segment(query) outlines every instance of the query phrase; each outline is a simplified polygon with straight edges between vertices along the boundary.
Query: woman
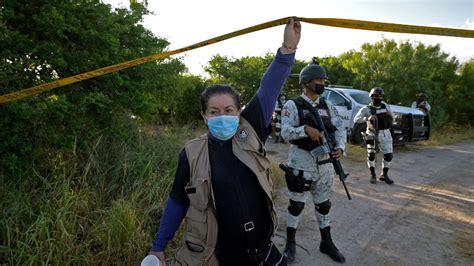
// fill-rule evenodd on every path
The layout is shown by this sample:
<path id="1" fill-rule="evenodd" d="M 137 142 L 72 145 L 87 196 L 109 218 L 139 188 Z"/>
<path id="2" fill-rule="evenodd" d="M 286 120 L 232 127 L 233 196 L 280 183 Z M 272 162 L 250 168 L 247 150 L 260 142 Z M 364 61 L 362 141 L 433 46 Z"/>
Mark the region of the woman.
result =
<path id="1" fill-rule="evenodd" d="M 238 93 L 229 86 L 215 85 L 208 88 L 201 94 L 202 116 L 209 129 L 208 133 L 187 143 L 180 155 L 173 187 L 166 205 L 162 220 L 150 253 L 157 256 L 164 265 L 165 257 L 164 251 L 167 244 L 173 237 L 182 220 L 186 216 L 186 227 L 183 245 L 176 254 L 177 264 L 185 265 L 257 265 L 263 262 L 268 253 L 277 251 L 272 245 L 270 240 L 277 226 L 276 213 L 271 196 L 271 180 L 269 174 L 269 161 L 266 157 L 263 145 L 269 134 L 269 127 L 276 99 L 291 70 L 294 60 L 294 55 L 301 36 L 301 24 L 291 19 L 284 29 L 284 41 L 262 79 L 259 90 L 242 112 Z M 279 256 L 277 262 L 283 263 L 284 258 Z"/>

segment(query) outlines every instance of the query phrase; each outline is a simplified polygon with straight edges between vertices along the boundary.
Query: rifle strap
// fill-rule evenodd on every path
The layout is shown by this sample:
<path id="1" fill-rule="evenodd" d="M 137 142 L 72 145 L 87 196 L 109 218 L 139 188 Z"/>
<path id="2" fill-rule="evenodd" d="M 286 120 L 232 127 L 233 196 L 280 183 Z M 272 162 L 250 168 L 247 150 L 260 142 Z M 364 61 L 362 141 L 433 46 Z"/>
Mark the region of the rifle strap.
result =
<path id="1" fill-rule="evenodd" d="M 310 109 L 310 114 L 312 118 L 314 123 L 320 127 L 325 126 L 323 125 L 319 125 L 318 120 L 315 116 L 317 115 L 315 113 L 319 111 L 307 101 L 301 97 L 298 97 L 298 102 L 300 105 L 304 105 L 309 111 Z M 327 105 L 322 96 L 320 99 L 319 105 L 321 105 L 327 109 Z M 319 116 L 319 113 L 318 114 Z"/>

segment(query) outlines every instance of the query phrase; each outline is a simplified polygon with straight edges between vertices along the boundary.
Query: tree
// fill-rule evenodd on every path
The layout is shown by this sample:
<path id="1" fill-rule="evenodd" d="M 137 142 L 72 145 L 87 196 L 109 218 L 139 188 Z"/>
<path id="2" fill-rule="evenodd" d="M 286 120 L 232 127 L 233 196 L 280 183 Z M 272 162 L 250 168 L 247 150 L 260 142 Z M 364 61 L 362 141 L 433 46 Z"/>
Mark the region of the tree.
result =
<path id="1" fill-rule="evenodd" d="M 463 65 L 460 70 L 460 74 L 459 78 L 455 84 L 449 84 L 447 91 L 447 110 L 449 114 L 453 117 L 454 122 L 462 124 L 471 124 L 474 120 L 474 94 L 472 93 L 474 89 L 474 59 L 472 59 Z"/>
<path id="2" fill-rule="evenodd" d="M 231 58 L 224 56 L 217 55 L 213 56 L 209 62 L 209 66 L 204 69 L 209 73 L 213 83 L 225 83 L 230 85 L 240 92 L 242 103 L 247 103 L 259 88 L 260 80 L 269 64 L 273 59 L 274 55 L 270 54 L 267 54 L 263 57 L 243 57 L 239 59 Z"/>
<path id="3" fill-rule="evenodd" d="M 200 77 L 186 74 L 177 79 L 175 86 L 168 89 L 159 95 L 159 106 L 168 107 L 166 111 L 169 115 L 170 120 L 164 122 L 176 121 L 182 123 L 188 123 L 202 120 L 200 113 L 201 112 L 200 99 L 200 95 L 208 86 L 208 82 Z"/>
<path id="4" fill-rule="evenodd" d="M 225 57 L 225 56 L 216 55 L 209 61 L 209 65 L 205 69 L 211 76 L 209 82 L 216 83 L 225 83 L 232 86 L 241 93 L 242 102 L 245 103 L 249 101 L 255 94 L 260 85 L 260 81 L 268 67 L 274 58 L 274 54 L 269 53 L 261 57 L 243 57 L 239 59 Z M 296 60 L 292 70 L 292 74 L 283 88 L 282 91 L 292 97 L 300 94 L 301 92 L 298 82 L 298 78 L 296 76 L 307 63 L 305 62 Z"/>
<path id="5" fill-rule="evenodd" d="M 7 0 L 1 2 L 0 45 L 0 93 L 4 94 L 102 67 L 161 52 L 165 50 L 169 44 L 166 40 L 158 38 L 140 24 L 143 17 L 148 12 L 144 6 L 132 2 L 131 10 L 123 9 L 112 10 L 111 6 L 103 4 L 98 1 L 45 1 Z M 65 149 L 72 149 L 75 144 L 80 146 L 100 134 L 107 134 L 126 139 L 126 134 L 121 131 L 122 126 L 119 120 L 129 118 L 131 113 L 148 120 L 159 119 L 157 96 L 165 89 L 173 86 L 181 73 L 185 71 L 185 66 L 177 59 L 167 59 L 142 65 L 60 88 L 13 102 L 0 105 L 0 128 L 8 129 L 0 132 L 2 154 L 0 164 L 1 169 L 14 169 L 20 159 L 24 162 L 33 161 L 33 155 L 37 158 L 47 158 L 51 156 L 50 152 Z"/>
<path id="6" fill-rule="evenodd" d="M 343 58 L 339 57 L 330 56 L 319 59 L 321 66 L 325 67 L 330 83 L 333 84 L 351 86 L 353 85 L 355 77 L 354 73 L 347 69 L 343 65 L 342 59 Z"/>
<path id="7" fill-rule="evenodd" d="M 445 100 L 448 85 L 456 81 L 456 71 L 459 65 L 458 60 L 454 57 L 450 58 L 448 54 L 442 52 L 439 45 L 431 46 L 426 46 L 421 43 L 411 43 L 407 41 L 397 43 L 392 40 L 385 39 L 374 44 L 363 44 L 360 51 L 350 51 L 341 55 L 342 65 L 348 70 L 355 75 L 354 86 L 362 89 L 369 90 L 373 87 L 381 87 L 385 89 L 386 99 L 388 102 L 397 104 L 408 105 L 414 100 L 416 93 L 422 91 L 428 94 L 433 105 L 433 113 L 435 120 L 440 121 L 446 119 L 444 112 L 446 105 Z"/>

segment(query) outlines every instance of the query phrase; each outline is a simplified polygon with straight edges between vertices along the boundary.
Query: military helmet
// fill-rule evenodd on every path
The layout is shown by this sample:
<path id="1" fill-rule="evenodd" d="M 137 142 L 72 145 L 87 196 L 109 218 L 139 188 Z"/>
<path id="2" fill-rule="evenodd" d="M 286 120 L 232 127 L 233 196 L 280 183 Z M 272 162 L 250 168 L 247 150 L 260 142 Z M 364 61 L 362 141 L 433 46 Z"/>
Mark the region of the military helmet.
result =
<path id="1" fill-rule="evenodd" d="M 384 96 L 384 90 L 381 88 L 379 87 L 375 87 L 371 89 L 369 93 L 369 97 L 371 97 L 375 95 Z"/>
<path id="2" fill-rule="evenodd" d="M 316 79 L 327 79 L 327 77 L 325 69 L 316 62 L 317 63 L 310 64 L 304 67 L 301 71 L 299 75 L 299 84 L 303 85 L 309 83 L 311 80 Z"/>
<path id="3" fill-rule="evenodd" d="M 421 92 L 416 95 L 419 97 L 425 97 L 426 99 L 426 94 L 422 92 Z"/>

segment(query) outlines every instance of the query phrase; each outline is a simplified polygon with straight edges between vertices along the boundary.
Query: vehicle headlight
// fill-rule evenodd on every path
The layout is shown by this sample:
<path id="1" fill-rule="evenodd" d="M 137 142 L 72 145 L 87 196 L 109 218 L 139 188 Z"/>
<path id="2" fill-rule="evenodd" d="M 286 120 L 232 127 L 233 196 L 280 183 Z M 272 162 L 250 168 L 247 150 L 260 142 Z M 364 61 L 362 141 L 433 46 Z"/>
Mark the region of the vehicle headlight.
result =
<path id="1" fill-rule="evenodd" d="M 403 119 L 403 115 L 402 113 L 398 113 L 394 112 L 393 115 L 393 124 L 396 125 L 402 125 Z"/>

